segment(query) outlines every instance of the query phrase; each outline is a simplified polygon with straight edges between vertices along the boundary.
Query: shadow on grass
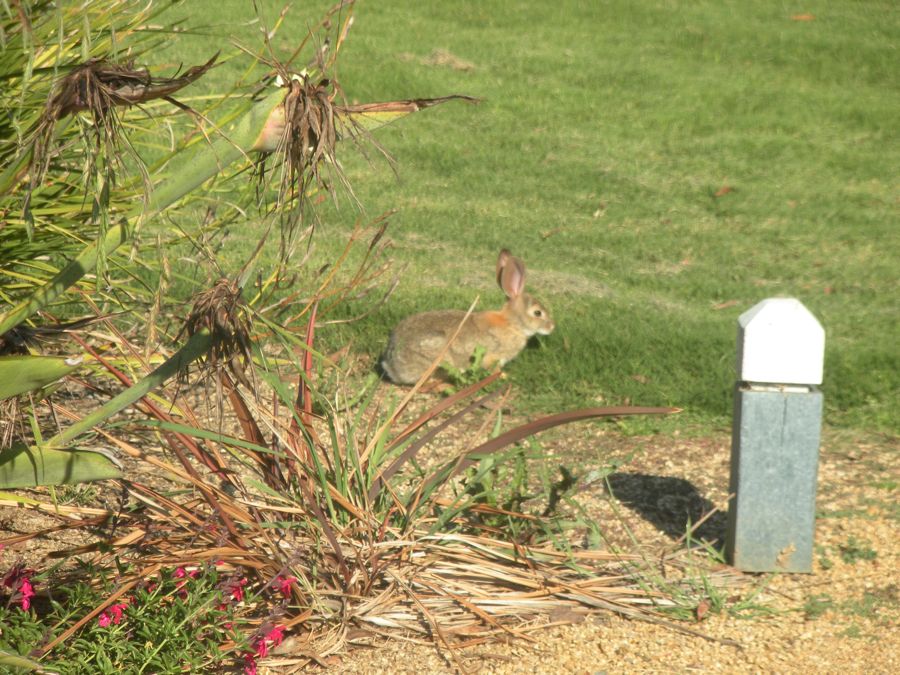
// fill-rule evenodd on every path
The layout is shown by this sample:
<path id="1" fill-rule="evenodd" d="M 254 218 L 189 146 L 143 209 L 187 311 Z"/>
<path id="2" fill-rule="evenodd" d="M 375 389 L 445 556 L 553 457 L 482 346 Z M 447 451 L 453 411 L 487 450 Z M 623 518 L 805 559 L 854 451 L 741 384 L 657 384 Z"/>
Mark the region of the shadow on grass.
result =
<path id="1" fill-rule="evenodd" d="M 685 479 L 635 473 L 614 473 L 609 476 L 609 483 L 615 497 L 623 504 L 634 510 L 667 536 L 676 539 L 684 535 L 689 524 L 696 523 L 714 508 L 713 503 L 702 496 L 695 486 Z M 726 529 L 726 513 L 716 512 L 694 530 L 693 539 L 706 541 L 715 546 L 721 545 L 724 541 Z"/>

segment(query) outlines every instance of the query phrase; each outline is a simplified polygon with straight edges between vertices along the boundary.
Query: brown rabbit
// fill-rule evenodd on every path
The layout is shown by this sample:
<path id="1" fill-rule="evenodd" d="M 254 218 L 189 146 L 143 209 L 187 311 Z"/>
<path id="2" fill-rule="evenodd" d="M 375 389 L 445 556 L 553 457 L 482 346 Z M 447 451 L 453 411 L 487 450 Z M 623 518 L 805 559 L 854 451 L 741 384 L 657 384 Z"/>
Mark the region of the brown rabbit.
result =
<path id="1" fill-rule="evenodd" d="M 519 354 L 531 336 L 536 334 L 547 335 L 554 331 L 555 325 L 548 312 L 541 304 L 524 291 L 525 275 L 525 264 L 504 249 L 500 252 L 497 264 L 497 281 L 509 300 L 500 310 L 476 312 L 470 315 L 445 354 L 444 361 L 459 369 L 466 369 L 474 352 L 479 346 L 485 350 L 482 365 L 487 368 L 502 366 Z M 391 333 L 381 364 L 383 371 L 395 384 L 414 384 L 437 358 L 466 315 L 464 310 L 437 310 L 412 315 L 400 322 Z"/>

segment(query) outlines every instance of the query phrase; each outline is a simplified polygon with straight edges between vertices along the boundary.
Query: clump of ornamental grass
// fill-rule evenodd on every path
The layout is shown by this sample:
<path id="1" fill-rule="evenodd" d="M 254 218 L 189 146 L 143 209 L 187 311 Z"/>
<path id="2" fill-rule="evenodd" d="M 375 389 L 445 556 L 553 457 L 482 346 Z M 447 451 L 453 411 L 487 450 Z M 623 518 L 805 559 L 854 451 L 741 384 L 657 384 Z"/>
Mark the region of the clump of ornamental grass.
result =
<path id="1" fill-rule="evenodd" d="M 653 621 L 665 621 L 665 612 L 700 604 L 695 584 L 673 580 L 688 564 L 677 554 L 653 560 L 598 547 L 603 532 L 578 514 L 577 492 L 596 478 L 565 471 L 558 482 L 544 474 L 535 489 L 528 471 L 544 471 L 542 455 L 519 445 L 545 429 L 581 420 L 674 412 L 671 408 L 595 408 L 548 415 L 505 430 L 502 416 L 484 411 L 504 410 L 509 388 L 496 387 L 498 372 L 465 386 L 421 411 L 410 410 L 417 388 L 400 393 L 388 389 L 345 382 L 327 391 L 318 387 L 317 372 L 335 368 L 314 350 L 320 308 L 367 285 L 377 274 L 384 224 L 373 229 L 364 260 L 341 287 L 336 271 L 286 319 L 278 302 L 262 312 L 241 301 L 238 282 L 220 281 L 196 299 L 188 319 L 189 344 L 206 335 L 209 368 L 193 375 L 206 384 L 198 406 L 187 400 L 196 380 L 182 381 L 134 402 L 141 414 L 100 432 L 103 440 L 135 463 L 121 485 L 121 505 L 114 510 L 28 500 L 22 505 L 56 521 L 54 526 L 1 540 L 0 546 L 17 546 L 55 531 L 95 529 L 90 542 L 54 550 L 49 556 L 84 560 L 102 573 L 104 591 L 56 628 L 15 649 L 48 667 L 71 658 L 73 640 L 97 641 L 96 631 L 118 631 L 143 606 L 138 593 L 161 576 L 180 569 L 218 575 L 214 593 L 201 604 L 210 611 L 228 610 L 216 622 L 236 628 L 233 636 L 217 633 L 202 648 L 204 664 L 223 659 L 250 673 L 263 658 L 298 667 L 319 662 L 354 646 L 393 637 L 429 639 L 451 664 L 468 647 L 499 639 L 531 639 L 531 634 L 549 622 L 574 621 L 601 610 Z M 84 345 L 102 369 L 126 385 L 132 384 L 116 363 L 141 353 L 106 317 L 103 323 L 116 342 L 101 349 Z M 49 585 L 33 584 L 32 576 L 28 611 L 49 600 Z M 133 668 L 141 657 L 127 639 L 119 668 Z M 193 623 L 201 614 L 185 615 L 174 598 L 161 612 Z M 257 339 L 268 348 L 249 350 L 247 316 L 253 314 Z M 77 419 L 80 415 L 54 401 L 53 409 L 60 418 Z M 211 398 L 224 413 L 213 419 L 202 410 Z M 239 359 L 248 376 L 238 378 L 228 364 Z M 8 601 L 13 610 L 25 595 L 19 587 Z M 658 579 L 660 564 L 670 570 L 667 580 Z M 731 581 L 710 574 L 711 584 Z"/>

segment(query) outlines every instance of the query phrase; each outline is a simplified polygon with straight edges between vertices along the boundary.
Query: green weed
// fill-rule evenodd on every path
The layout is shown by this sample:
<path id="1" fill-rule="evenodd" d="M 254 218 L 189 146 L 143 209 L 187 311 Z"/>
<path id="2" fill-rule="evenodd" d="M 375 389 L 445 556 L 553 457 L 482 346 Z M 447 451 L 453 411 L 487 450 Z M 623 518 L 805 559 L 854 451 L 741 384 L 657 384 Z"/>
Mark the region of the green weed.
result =
<path id="1" fill-rule="evenodd" d="M 477 347 L 470 358 L 470 363 L 469 367 L 462 369 L 455 368 L 451 363 L 443 363 L 440 368 L 445 375 L 447 380 L 451 386 L 451 392 L 460 390 L 484 379 L 492 372 L 483 366 L 483 360 L 486 353 L 484 347 Z"/>
<path id="2" fill-rule="evenodd" d="M 881 612 L 891 609 L 895 611 L 900 609 L 900 601 L 898 601 L 898 588 L 896 584 L 892 584 L 883 588 L 865 591 L 859 599 L 844 603 L 843 608 L 848 614 L 877 620 Z"/>
<path id="3" fill-rule="evenodd" d="M 897 490 L 900 486 L 900 482 L 893 480 L 877 480 L 869 483 L 870 486 L 880 490 L 884 490 L 890 492 Z"/>
<path id="4" fill-rule="evenodd" d="M 64 485 L 56 488 L 58 497 L 60 503 L 81 506 L 86 506 L 95 503 L 98 492 L 96 486 L 89 484 L 77 484 L 75 485 Z"/>
<path id="5" fill-rule="evenodd" d="M 834 564 L 832 560 L 828 556 L 829 550 L 825 547 L 816 545 L 815 550 L 819 557 L 818 561 L 819 565 L 823 570 L 827 570 L 832 568 Z"/>
<path id="6" fill-rule="evenodd" d="M 863 632 L 860 626 L 855 623 L 853 623 L 840 633 L 841 637 L 855 638 L 859 638 L 864 636 Z"/>
<path id="7" fill-rule="evenodd" d="M 857 541 L 852 535 L 848 540 L 846 544 L 839 546 L 841 558 L 846 564 L 855 564 L 860 561 L 870 561 L 875 560 L 877 556 L 877 552 L 871 548 L 869 542 L 863 541 Z"/>
<path id="8" fill-rule="evenodd" d="M 863 509 L 859 508 L 843 508 L 845 509 L 825 510 L 820 510 L 816 512 L 816 518 L 823 518 L 848 519 L 853 519 L 857 518 L 867 520 L 865 519 L 871 520 L 872 516 Z"/>
<path id="9" fill-rule="evenodd" d="M 803 607 L 804 617 L 808 620 L 814 620 L 818 618 L 828 611 L 833 609 L 835 606 L 834 600 L 826 594 L 813 595 L 808 597 Z"/>

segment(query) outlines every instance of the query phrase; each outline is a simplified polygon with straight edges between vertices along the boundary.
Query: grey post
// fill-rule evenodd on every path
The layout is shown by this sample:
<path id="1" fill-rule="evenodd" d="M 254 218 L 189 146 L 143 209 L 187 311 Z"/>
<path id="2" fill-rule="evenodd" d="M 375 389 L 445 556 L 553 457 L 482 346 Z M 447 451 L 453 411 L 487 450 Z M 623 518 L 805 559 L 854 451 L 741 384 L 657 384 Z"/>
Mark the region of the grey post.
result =
<path id="1" fill-rule="evenodd" d="M 816 386 L 822 383 L 825 335 L 822 326 L 802 303 L 792 297 L 763 300 L 738 318 L 737 382 L 735 392 L 727 537 L 726 552 L 731 564 L 744 571 L 812 572 L 816 485 L 823 402 L 822 394 Z"/>

